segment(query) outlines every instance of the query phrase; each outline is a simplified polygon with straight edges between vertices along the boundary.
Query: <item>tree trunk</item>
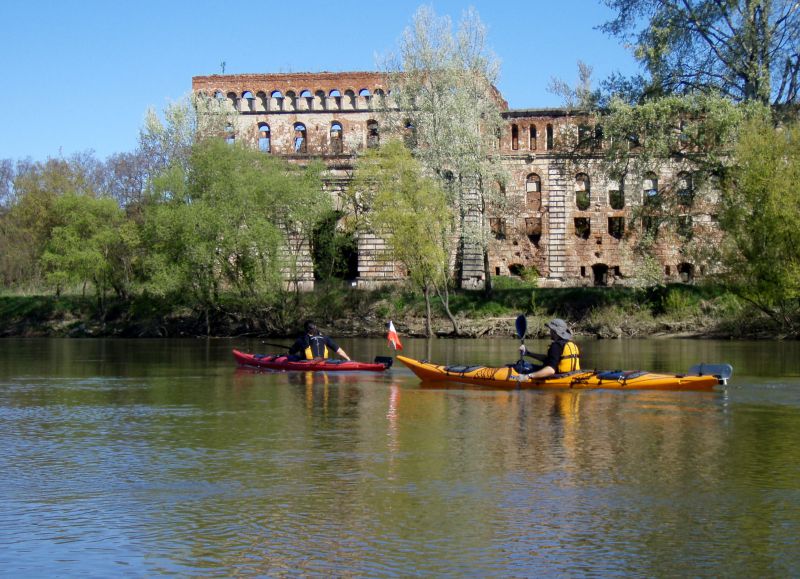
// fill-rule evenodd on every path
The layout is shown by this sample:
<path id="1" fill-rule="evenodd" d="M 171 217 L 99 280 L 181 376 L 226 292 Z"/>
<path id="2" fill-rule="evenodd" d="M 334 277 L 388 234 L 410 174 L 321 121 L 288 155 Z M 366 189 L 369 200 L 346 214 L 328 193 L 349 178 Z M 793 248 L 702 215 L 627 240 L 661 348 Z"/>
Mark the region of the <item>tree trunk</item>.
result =
<path id="1" fill-rule="evenodd" d="M 451 312 L 449 305 L 449 291 L 446 285 L 441 289 L 436 286 L 436 292 L 453 327 L 453 334 L 456 336 L 460 336 L 460 328 L 456 319 Z"/>
<path id="2" fill-rule="evenodd" d="M 432 321 L 430 291 L 430 286 L 426 285 L 424 289 L 424 294 L 426 309 L 426 316 L 425 333 L 427 338 L 430 338 L 432 335 Z"/>
<path id="3" fill-rule="evenodd" d="M 483 248 L 484 268 L 484 273 L 485 277 L 484 284 L 484 296 L 488 299 L 492 297 L 493 293 L 493 289 L 489 258 L 488 248 Z"/>

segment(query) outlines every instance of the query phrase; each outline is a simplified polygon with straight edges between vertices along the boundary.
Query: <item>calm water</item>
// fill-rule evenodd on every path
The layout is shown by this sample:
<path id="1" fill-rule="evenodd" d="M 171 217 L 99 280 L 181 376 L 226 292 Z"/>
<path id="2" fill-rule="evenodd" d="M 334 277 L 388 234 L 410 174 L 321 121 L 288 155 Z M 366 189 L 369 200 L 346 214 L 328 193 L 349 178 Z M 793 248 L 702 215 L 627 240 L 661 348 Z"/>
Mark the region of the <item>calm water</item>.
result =
<path id="1" fill-rule="evenodd" d="M 701 576 L 800 577 L 800 344 L 667 340 L 583 342 L 584 366 L 681 372 L 696 362 L 729 362 L 736 368 L 731 384 L 712 393 L 483 391 L 458 387 L 422 388 L 412 373 L 399 366 L 382 375 L 257 373 L 234 368 L 230 348 L 268 352 L 257 340 L 167 341 L 43 340 L 0 340 L 0 574 L 4 576 L 438 576 Z M 451 363 L 513 361 L 518 342 L 511 340 L 405 342 L 408 355 Z M 352 357 L 364 360 L 389 353 L 382 340 L 340 340 Z"/>

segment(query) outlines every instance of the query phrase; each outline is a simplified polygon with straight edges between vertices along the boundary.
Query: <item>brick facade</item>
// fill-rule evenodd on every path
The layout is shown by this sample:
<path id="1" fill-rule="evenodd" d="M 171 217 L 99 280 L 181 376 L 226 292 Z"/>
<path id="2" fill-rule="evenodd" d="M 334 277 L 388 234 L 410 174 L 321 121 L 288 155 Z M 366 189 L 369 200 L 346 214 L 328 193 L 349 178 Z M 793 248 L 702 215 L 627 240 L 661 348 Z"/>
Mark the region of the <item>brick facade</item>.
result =
<path id="1" fill-rule="evenodd" d="M 666 160 L 650 175 L 627 175 L 623 184 L 612 179 L 601 169 L 602 144 L 576 149 L 585 120 L 562 109 L 504 110 L 506 125 L 499 146 L 508 181 L 505 187 L 508 206 L 503 214 L 488 215 L 494 238 L 490 241 L 489 268 L 495 276 L 515 275 L 536 269 L 540 286 L 610 285 L 635 283 L 643 268 L 632 249 L 641 240 L 642 226 L 632 226 L 634 213 L 646 201 L 647 191 L 691 182 L 691 167 Z M 375 72 L 219 75 L 193 77 L 193 92 L 217 97 L 236 118 L 233 138 L 301 164 L 312 157 L 322 159 L 329 168 L 327 187 L 337 207 L 341 207 L 340 192 L 348 185 L 356 153 L 385 139 L 377 100 L 389 98 L 384 75 Z M 650 250 L 663 282 L 687 281 L 706 272 L 682 253 L 685 244 L 673 228 L 662 226 Z M 361 234 L 358 244 L 358 287 L 372 287 L 401 279 L 404 273 L 390 261 L 385 241 L 375 234 Z M 459 253 L 462 286 L 472 288 L 483 286 L 484 266 L 480 250 L 465 243 Z M 694 206 L 681 217 L 690 229 L 699 229 L 714 238 L 713 207 Z M 313 284 L 313 267 L 305 245 L 297 261 L 295 274 L 305 289 Z"/>

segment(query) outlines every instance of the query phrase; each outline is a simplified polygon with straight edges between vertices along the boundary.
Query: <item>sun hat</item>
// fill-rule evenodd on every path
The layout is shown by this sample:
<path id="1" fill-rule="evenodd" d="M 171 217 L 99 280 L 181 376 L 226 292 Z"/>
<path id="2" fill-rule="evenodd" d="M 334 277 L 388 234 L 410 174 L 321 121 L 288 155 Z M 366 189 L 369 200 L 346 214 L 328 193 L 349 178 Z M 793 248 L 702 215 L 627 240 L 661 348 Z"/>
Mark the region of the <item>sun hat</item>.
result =
<path id="1" fill-rule="evenodd" d="M 571 340 L 573 336 L 572 332 L 569 329 L 565 321 L 561 319 L 554 319 L 544 325 L 551 330 L 558 336 L 563 339 L 567 340 Z"/>

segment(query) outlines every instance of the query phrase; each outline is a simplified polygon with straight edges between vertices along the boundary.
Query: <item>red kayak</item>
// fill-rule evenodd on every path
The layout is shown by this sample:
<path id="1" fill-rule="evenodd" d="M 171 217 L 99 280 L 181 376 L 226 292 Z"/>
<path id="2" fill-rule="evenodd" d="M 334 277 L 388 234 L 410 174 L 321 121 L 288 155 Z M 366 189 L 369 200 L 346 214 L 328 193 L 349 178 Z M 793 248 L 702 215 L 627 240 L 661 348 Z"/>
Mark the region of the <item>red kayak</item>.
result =
<path id="1" fill-rule="evenodd" d="M 244 353 L 234 349 L 233 355 L 239 365 L 277 370 L 294 371 L 362 371 L 381 372 L 387 370 L 392 364 L 393 359 L 389 357 L 376 357 L 375 362 L 371 363 L 333 359 L 297 360 L 284 355 L 265 355 Z"/>

